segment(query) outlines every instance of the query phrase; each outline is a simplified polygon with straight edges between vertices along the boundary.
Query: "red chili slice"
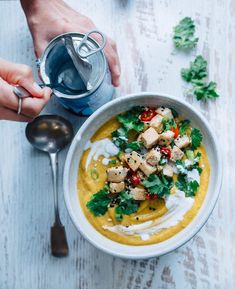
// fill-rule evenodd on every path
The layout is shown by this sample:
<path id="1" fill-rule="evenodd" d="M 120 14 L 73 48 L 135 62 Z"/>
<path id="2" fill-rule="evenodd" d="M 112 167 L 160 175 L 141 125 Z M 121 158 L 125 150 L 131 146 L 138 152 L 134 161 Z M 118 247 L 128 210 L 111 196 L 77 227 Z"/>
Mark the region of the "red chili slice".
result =
<path id="1" fill-rule="evenodd" d="M 171 131 L 174 132 L 174 138 L 177 138 L 179 134 L 179 128 L 178 127 L 174 128 L 172 126 Z"/>
<path id="2" fill-rule="evenodd" d="M 134 186 L 136 186 L 140 184 L 140 180 L 141 181 L 139 176 L 135 173 L 134 172 L 131 176 L 131 181 Z"/>
<path id="3" fill-rule="evenodd" d="M 155 110 L 151 108 L 149 108 L 149 109 L 143 112 L 140 117 L 141 121 L 146 122 L 151 121 L 151 120 L 156 114 Z"/>
<path id="4" fill-rule="evenodd" d="M 168 148 L 161 148 L 160 151 L 162 153 L 168 158 L 166 159 L 170 159 L 171 157 L 171 150 Z"/>
<path id="5" fill-rule="evenodd" d="M 146 194 L 146 199 L 149 200 L 155 200 L 159 197 L 155 194 L 148 194 L 150 193 Z"/>

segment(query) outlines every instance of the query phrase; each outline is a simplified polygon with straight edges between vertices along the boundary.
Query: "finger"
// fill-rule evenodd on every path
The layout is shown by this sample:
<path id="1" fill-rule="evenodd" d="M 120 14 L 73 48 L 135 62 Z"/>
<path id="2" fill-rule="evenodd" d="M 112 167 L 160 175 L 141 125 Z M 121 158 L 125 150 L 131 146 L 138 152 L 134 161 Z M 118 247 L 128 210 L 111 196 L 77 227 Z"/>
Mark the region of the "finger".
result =
<path id="1" fill-rule="evenodd" d="M 105 50 L 105 53 L 109 66 L 112 77 L 112 82 L 114 86 L 119 86 L 120 82 L 120 73 L 121 75 L 119 59 L 118 55 L 111 46 L 112 45 L 108 45 Z"/>
<path id="2" fill-rule="evenodd" d="M 34 81 L 33 76 L 32 74 L 28 74 L 27 76 L 23 76 L 23 77 L 19 79 L 17 84 L 25 88 L 33 97 L 37 97 L 39 98 L 43 97 L 44 93 L 44 89 L 42 88 Z"/>
<path id="3" fill-rule="evenodd" d="M 48 87 L 47 89 L 46 87 L 44 96 L 41 98 L 34 98 L 30 97 L 22 99 L 22 114 L 28 117 L 34 118 L 38 115 L 48 102 L 50 100 L 51 92 L 51 91 Z"/>
<path id="4" fill-rule="evenodd" d="M 27 117 L 22 115 L 19 115 L 15 112 L 11 110 L 4 108 L 0 108 L 0 119 L 16 121 L 23 122 L 28 122 L 32 121 L 32 118 Z"/>

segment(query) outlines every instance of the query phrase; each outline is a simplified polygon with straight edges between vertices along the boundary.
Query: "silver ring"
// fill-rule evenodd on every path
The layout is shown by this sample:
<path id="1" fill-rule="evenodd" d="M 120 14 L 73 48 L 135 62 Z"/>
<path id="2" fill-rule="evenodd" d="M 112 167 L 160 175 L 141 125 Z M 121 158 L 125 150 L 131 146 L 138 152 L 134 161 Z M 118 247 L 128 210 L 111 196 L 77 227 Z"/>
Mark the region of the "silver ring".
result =
<path id="1" fill-rule="evenodd" d="M 18 106 L 17 113 L 18 115 L 21 114 L 22 108 L 22 99 L 30 96 L 29 92 L 22 87 L 20 86 L 13 86 L 13 93 L 17 96 L 19 100 L 18 102 Z"/>
<path id="2" fill-rule="evenodd" d="M 22 98 L 19 97 L 18 107 L 17 114 L 20 115 L 22 110 Z"/>

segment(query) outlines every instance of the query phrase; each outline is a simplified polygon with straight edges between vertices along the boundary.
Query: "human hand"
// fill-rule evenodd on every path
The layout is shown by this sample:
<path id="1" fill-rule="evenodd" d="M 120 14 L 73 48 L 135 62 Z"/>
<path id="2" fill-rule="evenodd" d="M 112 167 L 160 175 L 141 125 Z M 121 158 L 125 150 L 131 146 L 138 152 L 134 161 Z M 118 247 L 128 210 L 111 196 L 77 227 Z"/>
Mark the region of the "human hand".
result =
<path id="1" fill-rule="evenodd" d="M 39 87 L 33 78 L 32 70 L 27 65 L 14 63 L 1 59 L 0 60 L 0 119 L 19 121 L 30 121 L 37 116 L 49 100 L 51 93 L 51 89 L 47 87 L 43 88 L 43 89 Z M 12 86 L 19 85 L 26 89 L 32 96 L 22 99 L 22 110 L 20 115 L 17 114 L 18 107 L 19 103 L 19 98 L 14 94 Z"/>
<path id="2" fill-rule="evenodd" d="M 36 56 L 39 57 L 46 47 L 49 41 L 60 34 L 68 32 L 76 32 L 85 33 L 96 28 L 94 23 L 87 17 L 75 11 L 61 0 L 51 0 L 47 1 L 33 0 L 21 0 L 22 6 L 25 12 L 29 27 L 33 38 Z M 107 43 L 105 49 L 105 54 L 108 62 L 112 77 L 112 82 L 114 86 L 119 86 L 120 70 L 120 64 L 116 44 L 111 38 L 107 38 Z M 99 36 L 94 36 L 99 43 L 100 40 Z"/>

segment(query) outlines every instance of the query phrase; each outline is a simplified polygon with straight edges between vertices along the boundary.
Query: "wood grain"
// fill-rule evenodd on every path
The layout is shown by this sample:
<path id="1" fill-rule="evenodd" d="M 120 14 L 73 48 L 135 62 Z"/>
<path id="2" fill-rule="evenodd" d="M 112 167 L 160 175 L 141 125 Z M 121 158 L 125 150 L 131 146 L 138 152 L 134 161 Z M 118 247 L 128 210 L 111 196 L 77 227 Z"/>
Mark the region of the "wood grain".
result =
<path id="1" fill-rule="evenodd" d="M 122 68 L 122 81 L 116 97 L 132 92 L 145 91 L 160 91 L 178 96 L 191 103 L 201 111 L 216 130 L 224 160 L 224 177 L 222 190 L 218 203 L 206 225 L 190 242 L 168 255 L 148 260 L 131 261 L 114 258 L 96 249 L 81 237 L 72 224 L 65 208 L 62 193 L 62 172 L 66 151 L 60 154 L 60 199 L 62 219 L 67 229 L 70 252 L 70 257 L 63 259 L 56 259 L 49 255 L 49 230 L 53 219 L 52 200 L 52 186 L 50 176 L 49 158 L 42 153 L 34 151 L 25 140 L 24 133 L 25 125 L 3 121 L 0 124 L 1 137 L 0 146 L 0 222 L 1 226 L 0 243 L 0 289 L 20 289 L 24 288 L 43 289 L 55 288 L 108 289 L 138 289 L 207 288 L 214 289 L 235 288 L 235 200 L 234 196 L 235 178 L 235 156 L 234 152 L 235 118 L 235 83 L 235 0 L 200 0 L 196 1 L 182 0 L 111 0 L 83 1 L 69 0 L 71 6 L 92 18 L 99 28 L 116 40 L 118 46 Z M 1 26 L 0 31 L 0 56 L 16 62 L 23 62 L 35 68 L 35 58 L 31 39 L 24 16 L 17 1 L 0 1 Z M 186 87 L 180 78 L 180 69 L 187 66 L 194 56 L 201 53 L 208 59 L 211 79 L 217 81 L 221 96 L 216 102 L 200 103 L 185 94 Z M 172 27 L 184 16 L 191 16 L 196 20 L 199 43 L 197 49 L 188 54 L 175 51 L 172 44 Z M 46 110 L 64 115 L 72 120 L 77 130 L 85 119 L 71 114 L 64 109 L 53 99 Z"/>

